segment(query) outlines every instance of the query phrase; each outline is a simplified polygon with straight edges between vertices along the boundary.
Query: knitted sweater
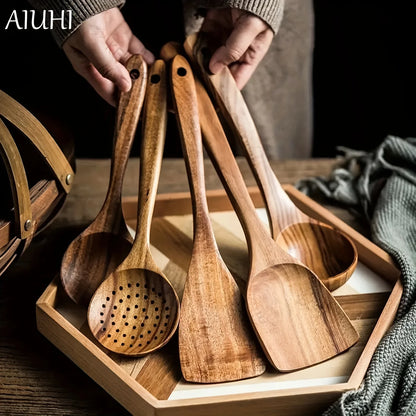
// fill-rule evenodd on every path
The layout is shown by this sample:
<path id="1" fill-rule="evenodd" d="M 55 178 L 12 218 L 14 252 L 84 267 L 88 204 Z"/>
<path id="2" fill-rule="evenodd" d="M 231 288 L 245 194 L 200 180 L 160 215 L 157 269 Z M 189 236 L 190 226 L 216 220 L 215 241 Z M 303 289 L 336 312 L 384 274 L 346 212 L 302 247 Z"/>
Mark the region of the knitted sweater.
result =
<path id="1" fill-rule="evenodd" d="M 70 34 L 74 32 L 86 19 L 111 8 L 123 6 L 126 0 L 28 0 L 34 7 L 40 10 L 53 10 L 58 12 L 64 10 L 72 10 L 72 25 L 71 29 L 63 29 L 59 27 L 54 28 L 52 32 L 55 39 L 59 46 L 63 44 Z M 284 5 L 284 0 L 194 0 L 194 6 L 198 9 L 229 7 L 236 8 L 250 12 L 264 20 L 272 29 L 276 33 L 282 20 Z M 184 6 L 188 7 L 191 2 L 184 0 Z M 68 27 L 67 23 L 64 27 Z"/>

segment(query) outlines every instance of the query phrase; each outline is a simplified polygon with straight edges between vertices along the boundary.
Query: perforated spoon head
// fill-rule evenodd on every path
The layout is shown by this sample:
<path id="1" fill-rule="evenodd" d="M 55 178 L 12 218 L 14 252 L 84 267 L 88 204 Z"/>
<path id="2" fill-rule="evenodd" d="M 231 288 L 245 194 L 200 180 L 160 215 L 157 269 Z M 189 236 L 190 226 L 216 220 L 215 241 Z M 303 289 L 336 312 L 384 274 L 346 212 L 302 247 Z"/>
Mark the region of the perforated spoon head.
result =
<path id="1" fill-rule="evenodd" d="M 135 239 L 130 252 L 114 273 L 107 278 L 96 291 L 89 305 L 88 320 L 92 333 L 103 346 L 114 352 L 130 356 L 140 356 L 152 352 L 166 344 L 173 335 L 178 325 L 180 304 L 175 290 L 153 260 L 149 242 L 151 222 L 162 158 L 166 127 L 166 87 L 165 66 L 162 61 L 158 60 L 151 66 L 144 110 L 139 189 L 138 214 Z"/>
<path id="2" fill-rule="evenodd" d="M 150 270 L 140 269 L 130 269 L 113 272 L 99 287 L 91 300 L 88 311 L 88 323 L 95 338 L 107 349 L 120 354 L 131 356 L 141 356 L 152 352 L 166 344 L 171 338 L 176 330 L 179 320 L 179 300 L 173 288 L 163 275 Z"/>

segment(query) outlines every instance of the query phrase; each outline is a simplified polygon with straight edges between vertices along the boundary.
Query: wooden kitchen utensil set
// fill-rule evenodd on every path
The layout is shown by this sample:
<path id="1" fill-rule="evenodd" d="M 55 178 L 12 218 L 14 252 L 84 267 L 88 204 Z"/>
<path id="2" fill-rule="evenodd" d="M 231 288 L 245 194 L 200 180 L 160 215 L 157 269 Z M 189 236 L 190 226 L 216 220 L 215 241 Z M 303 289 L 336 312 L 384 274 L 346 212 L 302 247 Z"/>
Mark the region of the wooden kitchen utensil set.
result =
<path id="1" fill-rule="evenodd" d="M 128 356 L 141 356 L 162 347 L 170 340 L 178 327 L 179 355 L 183 377 L 190 382 L 207 383 L 244 379 L 262 374 L 266 368 L 266 358 L 278 371 L 292 371 L 324 361 L 350 348 L 358 339 L 358 335 L 345 313 L 329 291 L 343 284 L 351 275 L 357 263 L 357 253 L 351 240 L 333 228 L 308 217 L 291 203 L 271 169 L 252 121 L 232 78 L 225 70 L 216 77 L 206 74 L 203 65 L 205 46 L 195 37 L 190 37 L 184 46 L 201 79 L 194 75 L 190 65 L 181 50 L 171 43 L 162 55 L 165 61 L 157 60 L 147 72 L 146 65 L 140 56 L 133 56 L 126 65 L 134 82 L 130 92 L 121 94 L 117 114 L 110 186 L 104 206 L 94 222 L 69 247 L 62 261 L 61 280 L 69 296 L 77 303 L 89 303 L 88 320 L 92 334 L 106 349 Z M 181 303 L 168 277 L 163 275 L 151 256 L 149 239 L 152 215 L 163 152 L 169 83 L 187 170 L 192 200 L 194 232 L 192 255 Z M 219 253 L 209 215 L 205 193 L 202 139 L 228 194 L 245 232 L 250 260 L 247 285 L 242 295 Z M 120 208 L 122 180 L 143 101 L 143 137 L 141 151 L 138 222 L 134 242 L 127 235 Z M 243 144 L 265 200 L 271 231 L 266 228 L 257 215 L 213 104 L 217 105 L 229 126 Z"/>

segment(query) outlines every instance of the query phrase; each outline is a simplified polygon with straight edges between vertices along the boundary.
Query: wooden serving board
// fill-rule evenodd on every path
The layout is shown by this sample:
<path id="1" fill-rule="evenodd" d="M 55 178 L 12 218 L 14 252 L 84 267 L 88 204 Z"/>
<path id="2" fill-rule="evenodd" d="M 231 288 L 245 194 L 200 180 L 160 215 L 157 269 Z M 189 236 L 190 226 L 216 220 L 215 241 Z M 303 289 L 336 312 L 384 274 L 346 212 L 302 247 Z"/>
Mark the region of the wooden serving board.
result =
<path id="1" fill-rule="evenodd" d="M 125 358 L 104 350 L 93 338 L 86 322 L 86 310 L 72 303 L 64 293 L 57 278 L 51 283 L 37 303 L 37 321 L 39 330 L 52 342 L 129 411 L 136 415 L 209 415 L 217 413 L 223 415 L 309 415 L 320 414 L 345 391 L 357 388 L 361 382 L 377 345 L 394 318 L 402 291 L 398 271 L 387 254 L 325 209 L 293 188 L 285 187 L 295 203 L 310 215 L 338 227 L 353 239 L 359 252 L 359 265 L 350 280 L 334 294 L 360 334 L 360 341 L 347 352 L 316 366 L 290 373 L 279 373 L 270 367 L 263 375 L 252 379 L 216 384 L 196 384 L 185 382 L 181 376 L 176 338 L 158 352 L 143 358 Z M 158 195 L 152 229 L 152 248 L 155 259 L 181 296 L 192 247 L 192 219 L 189 193 Z M 247 248 L 242 229 L 225 193 L 221 191 L 208 191 L 208 200 L 215 233 L 222 256 L 240 287 L 244 288 L 248 265 Z M 123 204 L 125 217 L 129 225 L 135 230 L 137 198 L 125 198 Z M 249 189 L 262 219 L 268 221 L 260 194 L 256 187 Z"/>

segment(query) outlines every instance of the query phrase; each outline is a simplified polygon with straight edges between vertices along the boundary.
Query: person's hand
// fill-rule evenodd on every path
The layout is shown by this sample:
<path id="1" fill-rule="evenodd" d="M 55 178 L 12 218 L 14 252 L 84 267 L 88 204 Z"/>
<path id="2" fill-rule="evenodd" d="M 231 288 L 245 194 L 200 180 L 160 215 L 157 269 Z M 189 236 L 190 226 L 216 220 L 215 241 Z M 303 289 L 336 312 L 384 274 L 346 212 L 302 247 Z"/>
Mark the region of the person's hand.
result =
<path id="1" fill-rule="evenodd" d="M 248 12 L 233 8 L 220 8 L 216 9 L 208 9 L 201 28 L 201 32 L 205 33 L 210 37 L 210 43 L 216 44 L 217 48 L 210 59 L 209 66 L 209 70 L 216 75 L 224 66 L 228 66 L 235 79 L 237 85 L 241 90 L 250 78 L 258 65 L 268 50 L 273 38 L 273 32 L 269 26 L 260 18 Z"/>
<path id="2" fill-rule="evenodd" d="M 154 56 L 140 41 L 132 32 L 118 8 L 112 8 L 88 19 L 66 40 L 63 46 L 63 50 L 77 72 L 89 82 L 99 95 L 112 105 L 116 103 L 116 90 L 127 92 L 131 86 L 131 80 L 124 64 L 132 54 L 141 54 L 146 62 L 150 65 L 154 60 Z"/>

